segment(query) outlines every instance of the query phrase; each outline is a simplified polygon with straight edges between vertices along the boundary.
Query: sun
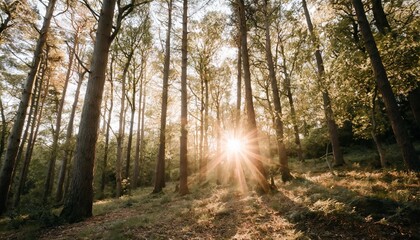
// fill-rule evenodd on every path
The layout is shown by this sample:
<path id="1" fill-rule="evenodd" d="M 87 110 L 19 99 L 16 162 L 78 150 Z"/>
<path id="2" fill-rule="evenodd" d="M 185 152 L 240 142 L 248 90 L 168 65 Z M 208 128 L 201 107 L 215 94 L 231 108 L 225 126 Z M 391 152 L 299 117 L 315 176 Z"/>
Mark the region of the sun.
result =
<path id="1" fill-rule="evenodd" d="M 238 154 L 242 153 L 245 149 L 245 142 L 243 139 L 237 138 L 235 138 L 231 137 L 233 138 L 228 138 L 226 144 L 227 144 L 226 147 L 227 153 L 231 155 L 234 154 Z"/>

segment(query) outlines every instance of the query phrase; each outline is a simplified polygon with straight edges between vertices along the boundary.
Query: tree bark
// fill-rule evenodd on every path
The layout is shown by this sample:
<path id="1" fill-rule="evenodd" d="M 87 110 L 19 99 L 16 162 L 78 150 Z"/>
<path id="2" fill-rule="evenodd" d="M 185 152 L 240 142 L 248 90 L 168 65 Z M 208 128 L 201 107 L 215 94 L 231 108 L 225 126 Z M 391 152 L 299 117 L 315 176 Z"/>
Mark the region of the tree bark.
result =
<path id="1" fill-rule="evenodd" d="M 124 141 L 125 139 L 125 119 L 126 105 L 125 101 L 126 95 L 126 78 L 129 67 L 133 56 L 133 51 L 128 56 L 126 61 L 124 65 L 122 76 L 122 85 L 120 109 L 119 118 L 119 129 L 117 137 L 117 153 L 115 169 L 116 173 L 116 196 L 117 198 L 123 195 L 122 182 L 122 169 Z"/>
<path id="2" fill-rule="evenodd" d="M 58 179 L 57 186 L 56 194 L 55 198 L 57 203 L 61 202 L 63 199 L 63 187 L 66 174 L 68 166 L 69 158 L 70 160 L 73 150 L 74 152 L 74 146 L 73 148 L 71 142 L 73 135 L 74 121 L 80 93 L 81 86 L 85 75 L 87 71 L 82 71 L 84 72 L 79 73 L 79 77 L 72 106 L 71 113 L 69 119 L 64 146 L 63 156 L 61 162 L 61 166 Z"/>
<path id="3" fill-rule="evenodd" d="M 182 54 L 181 84 L 181 125 L 180 148 L 180 181 L 179 194 L 184 195 L 189 193 L 188 184 L 188 147 L 188 132 L 187 128 L 188 120 L 188 103 L 187 80 L 187 73 L 188 55 L 187 51 L 188 41 L 187 34 L 188 12 L 188 0 L 183 0 L 182 35 L 182 44 L 181 48 Z"/>
<path id="4" fill-rule="evenodd" d="M 110 132 L 111 128 L 112 114 L 114 103 L 114 98 L 113 100 L 114 92 L 114 87 L 112 79 L 109 81 L 111 86 L 110 91 L 110 105 L 108 111 L 106 124 L 105 131 L 105 139 L 104 154 L 104 158 L 102 164 L 101 183 L 100 187 L 100 191 L 102 198 L 104 195 L 105 188 L 106 182 L 106 173 L 108 162 L 109 148 Z M 111 60 L 111 65 L 113 61 L 114 60 Z"/>
<path id="5" fill-rule="evenodd" d="M 145 76 L 146 69 L 146 63 L 147 59 L 144 52 L 142 54 L 142 61 L 141 65 L 139 94 L 138 107 L 137 127 L 136 140 L 136 145 L 134 163 L 132 186 L 133 190 L 139 186 L 140 160 L 143 142 L 142 139 L 142 130 L 144 122 L 143 120 L 144 116 L 144 108 L 145 106 L 143 102 L 143 94 L 145 95 L 146 74 Z"/>
<path id="6" fill-rule="evenodd" d="M 241 115 L 242 87 L 242 53 L 241 40 L 240 36 L 238 36 L 237 45 L 237 55 L 238 53 L 237 60 L 237 83 L 236 102 L 236 111 L 235 128 L 239 128 Z"/>
<path id="7" fill-rule="evenodd" d="M 8 197 L 12 174 L 15 164 L 17 153 L 19 148 L 20 140 L 26 116 L 26 112 L 30 101 L 34 80 L 39 68 L 42 52 L 46 42 L 51 20 L 56 2 L 56 0 L 50 0 L 47 7 L 43 23 L 34 53 L 31 67 L 25 82 L 17 112 L 8 140 L 7 148 L 3 164 L 0 173 L 0 192 L 2 193 L 0 196 L 0 215 L 6 211 L 6 206 Z"/>
<path id="8" fill-rule="evenodd" d="M 113 24 L 113 19 L 116 0 L 104 0 L 102 6 L 98 24 L 90 73 L 82 113 L 79 130 L 71 182 L 71 186 L 62 211 L 61 216 L 69 222 L 76 222 L 92 216 L 93 194 L 93 189 L 92 185 L 96 143 L 97 141 L 100 116 L 100 110 L 105 80 L 105 75 L 108 59 L 109 48 L 112 41 L 111 33 Z"/>
<path id="9" fill-rule="evenodd" d="M 159 146 L 158 157 L 156 167 L 155 180 L 153 193 L 160 193 L 165 186 L 165 163 L 166 135 L 166 129 L 168 97 L 169 80 L 170 60 L 170 51 L 172 20 L 172 13 L 173 1 L 169 0 L 168 5 L 168 26 L 166 36 L 165 51 L 163 75 L 162 99 L 161 118 L 160 127 Z"/>
<path id="10" fill-rule="evenodd" d="M 281 44 L 280 48 L 283 60 L 282 68 L 284 73 L 284 86 L 288 100 L 290 108 L 290 112 L 292 120 L 293 128 L 295 136 L 295 144 L 297 145 L 298 149 L 298 157 L 299 161 L 304 161 L 303 154 L 300 137 L 299 134 L 299 128 L 297 122 L 296 111 L 295 109 L 293 97 L 291 83 L 291 77 L 289 73 L 289 71 L 286 64 L 286 57 L 283 44 L 281 42 Z"/>
<path id="11" fill-rule="evenodd" d="M 53 141 L 51 150 L 51 154 L 48 165 L 47 177 L 45 183 L 43 197 L 44 204 L 48 199 L 51 193 L 53 188 L 55 168 L 56 164 L 55 165 L 58 152 L 58 146 L 61 127 L 62 118 L 62 114 L 67 90 L 68 83 L 70 79 L 71 74 L 73 65 L 74 55 L 75 49 L 78 43 L 78 31 L 75 32 L 74 39 L 73 47 L 69 47 L 69 62 L 67 66 L 67 70 L 61 97 L 58 108 L 56 121 L 55 128 L 53 135 Z"/>
<path id="12" fill-rule="evenodd" d="M 385 104 L 386 111 L 392 127 L 398 145 L 401 151 L 406 167 L 410 170 L 416 171 L 416 172 L 420 171 L 420 163 L 406 128 L 405 123 L 399 112 L 398 106 L 385 69 L 383 65 L 382 60 L 375 41 L 368 21 L 361 0 L 352 0 L 353 7 L 355 8 L 356 14 L 362 35 L 365 41 L 365 46 L 370 59 L 379 91 L 380 91 Z"/>
<path id="13" fill-rule="evenodd" d="M 2 158 L 4 150 L 7 133 L 7 124 L 5 115 L 4 110 L 3 102 L 1 98 L 0 99 L 0 106 L 1 124 L 1 128 L 0 145 L 0 158 Z M 2 163 L 0 159 L 0 166 L 1 164 Z"/>
<path id="14" fill-rule="evenodd" d="M 274 64 L 273 59 L 271 47 L 270 24 L 268 9 L 268 0 L 264 0 L 264 10 L 265 19 L 264 23 L 265 27 L 265 52 L 269 74 L 270 81 L 272 90 L 273 101 L 274 107 L 274 121 L 276 133 L 276 138 L 278 154 L 279 157 L 280 171 L 282 177 L 282 181 L 285 182 L 289 181 L 293 179 L 288 166 L 288 158 L 284 141 L 284 130 L 282 118 L 282 109 L 281 102 Z"/>
<path id="15" fill-rule="evenodd" d="M 48 68 L 47 63 L 43 66 L 41 65 L 38 79 L 36 79 L 35 88 L 34 94 L 37 94 L 35 101 L 32 107 L 34 107 L 32 118 L 31 128 L 28 141 L 26 148 L 25 156 L 20 175 L 16 193 L 15 193 L 13 201 L 13 207 L 17 207 L 20 202 L 20 198 L 24 188 L 29 170 L 29 166 L 32 158 L 33 149 L 36 141 L 41 121 L 42 113 L 47 95 L 48 94 L 50 77 L 48 77 L 44 87 L 45 74 Z M 45 55 L 46 55 L 44 61 L 48 61 L 48 49 Z"/>
<path id="16" fill-rule="evenodd" d="M 376 108 L 377 110 L 376 99 L 378 90 L 376 86 L 374 92 L 374 94 L 372 100 L 371 118 L 372 124 L 372 128 L 371 135 L 374 141 L 379 157 L 379 163 L 382 168 L 385 168 L 387 164 L 386 157 L 386 153 L 381 141 L 378 137 L 377 132 L 377 128 L 376 119 L 375 114 L 376 116 Z"/>
<path id="17" fill-rule="evenodd" d="M 247 40 L 247 30 L 245 12 L 245 7 L 244 0 L 237 0 L 240 30 L 241 42 L 242 60 L 244 75 L 245 94 L 245 98 L 247 118 L 247 134 L 249 145 L 250 156 L 250 160 L 253 165 L 254 169 L 252 169 L 253 178 L 257 185 L 258 190 L 260 190 L 266 194 L 269 190 L 269 185 L 266 178 L 267 176 L 265 169 L 261 160 L 258 138 L 258 131 L 255 116 L 252 91 L 251 78 L 249 59 Z"/>
<path id="18" fill-rule="evenodd" d="M 336 123 L 334 119 L 334 115 L 331 104 L 331 100 L 327 89 L 326 87 L 320 91 L 322 91 L 322 95 L 325 115 L 327 125 L 330 139 L 332 147 L 334 159 L 334 166 L 340 166 L 344 164 L 344 160 L 342 152 L 340 146 L 337 127 Z M 306 2 L 306 0 L 302 0 L 302 3 L 306 20 L 313 44 L 316 46 L 315 56 L 317 64 L 319 85 L 321 86 L 325 84 L 324 80 L 325 76 L 325 72 L 322 55 L 317 42 L 318 38 L 315 34 L 311 19 Z"/>
<path id="19" fill-rule="evenodd" d="M 372 9 L 375 21 L 374 22 L 374 23 L 378 30 L 381 34 L 385 35 L 391 31 L 391 28 L 387 19 L 382 5 L 382 1 L 380 0 L 372 0 Z"/>
<path id="20" fill-rule="evenodd" d="M 126 162 L 125 177 L 128 179 L 130 176 L 130 170 L 131 156 L 131 152 L 133 136 L 134 120 L 135 112 L 136 108 L 135 107 L 135 97 L 136 87 L 137 86 L 133 85 L 132 99 L 131 106 L 131 110 L 130 125 L 128 137 L 127 148 L 126 158 Z"/>

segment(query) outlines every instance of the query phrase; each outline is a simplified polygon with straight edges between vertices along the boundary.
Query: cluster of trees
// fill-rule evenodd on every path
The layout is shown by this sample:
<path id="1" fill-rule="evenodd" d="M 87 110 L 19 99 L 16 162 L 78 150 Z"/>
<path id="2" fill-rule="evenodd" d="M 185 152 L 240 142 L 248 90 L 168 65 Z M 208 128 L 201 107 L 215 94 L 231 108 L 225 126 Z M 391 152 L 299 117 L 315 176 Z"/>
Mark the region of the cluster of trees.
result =
<path id="1" fill-rule="evenodd" d="M 269 191 L 267 166 L 278 165 L 283 182 L 293 179 L 288 166 L 289 157 L 296 157 L 299 161 L 316 156 L 317 149 L 331 143 L 335 167 L 344 164 L 343 147 L 356 139 L 372 140 L 378 152 L 381 166 L 387 166 L 383 139 L 395 137 L 407 169 L 419 171 L 420 163 L 412 143 L 420 121 L 419 57 L 420 47 L 418 3 L 414 0 L 401 1 L 361 0 L 344 1 L 268 0 L 255 1 L 233 0 L 226 2 L 174 0 L 151 1 L 143 0 L 118 1 L 114 0 L 69 2 L 51 0 L 47 2 L 3 1 L 0 7 L 0 96 L 1 125 L 0 148 L 0 214 L 19 205 L 22 197 L 29 196 L 33 202 L 63 204 L 62 217 L 72 222 L 91 216 L 93 197 L 120 196 L 140 186 L 154 184 L 154 193 L 161 192 L 169 179 L 179 180 L 179 194 L 188 194 L 188 176 L 196 172 L 199 183 L 212 176 L 220 182 L 226 158 L 224 146 L 229 134 L 247 139 L 247 155 L 253 182 L 262 193 Z"/>

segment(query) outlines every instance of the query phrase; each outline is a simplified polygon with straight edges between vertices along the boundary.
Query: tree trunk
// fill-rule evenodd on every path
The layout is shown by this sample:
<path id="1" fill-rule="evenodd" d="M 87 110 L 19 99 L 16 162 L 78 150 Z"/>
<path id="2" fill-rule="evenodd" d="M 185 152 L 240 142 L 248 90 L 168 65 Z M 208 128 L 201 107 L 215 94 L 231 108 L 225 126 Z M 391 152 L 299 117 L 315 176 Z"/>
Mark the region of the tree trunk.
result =
<path id="1" fill-rule="evenodd" d="M 377 127 L 375 115 L 376 115 L 376 99 L 378 90 L 376 86 L 375 88 L 374 93 L 372 100 L 371 118 L 372 124 L 372 129 L 371 134 L 377 149 L 379 157 L 379 165 L 383 168 L 385 168 L 387 164 L 386 157 L 386 153 L 384 148 L 383 148 L 381 140 L 378 138 L 377 131 Z"/>
<path id="2" fill-rule="evenodd" d="M 289 74 L 288 69 L 286 65 L 286 57 L 283 44 L 281 42 L 281 44 L 280 48 L 283 60 L 282 68 L 284 73 L 284 86 L 290 107 L 290 113 L 291 115 L 293 128 L 295 136 L 295 144 L 297 145 L 298 149 L 298 157 L 299 161 L 304 161 L 303 154 L 300 137 L 299 134 L 299 128 L 297 122 L 296 112 L 294 104 L 293 96 L 291 86 L 291 77 Z"/>
<path id="3" fill-rule="evenodd" d="M 203 174 L 204 150 L 204 111 L 205 107 L 204 98 L 204 80 L 205 82 L 203 75 L 202 66 L 200 66 L 200 117 L 200 121 L 199 119 L 200 124 L 200 128 L 199 147 L 199 182 L 203 182 L 204 180 Z"/>
<path id="4" fill-rule="evenodd" d="M 379 31 L 382 35 L 386 35 L 392 31 L 392 29 L 387 19 L 386 14 L 384 11 L 383 7 L 382 2 L 381 0 L 372 0 L 372 9 L 374 16 L 374 22 Z M 409 92 L 408 96 L 408 100 L 414 117 L 416 121 L 418 126 L 420 126 L 420 89 L 418 84 Z M 392 37 L 395 39 L 397 35 L 394 33 L 392 33 Z"/>
<path id="5" fill-rule="evenodd" d="M 133 93 L 131 106 L 131 110 L 130 125 L 128 138 L 127 147 L 126 163 L 125 176 L 127 180 L 130 176 L 130 171 L 131 153 L 132 144 L 133 134 L 134 123 L 135 109 L 135 94 L 136 88 L 137 87 L 133 86 Z"/>
<path id="6" fill-rule="evenodd" d="M 105 75 L 108 59 L 109 48 L 112 41 L 111 33 L 116 0 L 104 0 L 103 2 L 98 24 L 90 72 L 80 124 L 72 174 L 71 186 L 62 211 L 61 216 L 69 222 L 76 222 L 92 216 L 93 194 L 93 189 L 92 185 L 93 179 L 93 171 L 95 156 L 95 151 L 98 134 L 98 130 L 100 117 L 100 111 L 104 85 L 105 81 Z"/>
<path id="7" fill-rule="evenodd" d="M 144 163 L 144 158 L 145 150 L 144 152 L 145 144 L 144 140 L 145 130 L 145 117 L 146 101 L 146 97 L 147 97 L 146 93 L 146 89 L 144 87 L 143 101 L 142 99 L 143 104 L 141 114 L 141 125 L 140 144 L 140 154 L 139 173 L 138 180 L 140 185 L 145 182 L 144 179 L 143 175 Z"/>
<path id="8" fill-rule="evenodd" d="M 276 138 L 278 154 L 279 157 L 280 171 L 282 177 L 282 181 L 285 182 L 289 181 L 293 179 L 288 166 L 288 158 L 284 141 L 284 133 L 282 117 L 282 110 L 281 103 L 275 69 L 272 53 L 271 47 L 270 26 L 270 21 L 268 11 L 268 0 L 264 0 L 265 30 L 265 51 L 269 73 L 269 76 L 272 90 L 274 109 L 274 119 L 276 134 Z"/>
<path id="9" fill-rule="evenodd" d="M 368 22 L 361 0 L 352 0 L 352 3 L 355 9 L 357 17 L 363 37 L 365 41 L 365 46 L 370 58 L 376 81 L 379 91 L 380 91 L 385 104 L 386 111 L 392 127 L 398 145 L 401 151 L 405 163 L 408 169 L 416 172 L 420 171 L 420 163 L 406 128 L 405 123 L 399 112 L 398 106 L 385 69 L 383 65 L 382 60 Z"/>
<path id="10" fill-rule="evenodd" d="M 180 148 L 180 181 L 179 194 L 184 195 L 189 193 L 188 184 L 188 147 L 188 132 L 187 128 L 188 120 L 188 103 L 187 80 L 187 73 L 188 55 L 187 51 L 188 41 L 187 34 L 188 12 L 188 0 L 183 0 L 182 35 L 182 44 L 181 48 L 182 54 L 182 59 L 181 82 L 181 125 Z"/>
<path id="11" fill-rule="evenodd" d="M 344 164 L 343 155 L 340 146 L 337 127 L 336 123 L 334 119 L 334 115 L 331 104 L 331 100 L 326 86 L 322 91 L 322 94 L 325 116 L 328 130 L 333 152 L 334 158 L 334 166 L 340 166 Z M 305 16 L 312 41 L 316 46 L 315 56 L 317 64 L 318 74 L 318 80 L 320 87 L 324 85 L 325 72 L 322 55 L 317 42 L 318 37 L 315 34 L 311 19 L 306 2 L 306 0 L 302 0 L 303 7 Z"/>
<path id="12" fill-rule="evenodd" d="M 208 128 L 209 130 L 209 104 L 210 106 L 209 97 L 209 76 L 207 67 L 205 67 L 204 89 L 204 127 L 203 131 L 204 129 L 203 155 L 202 166 L 201 171 L 203 175 L 202 178 L 203 181 L 206 181 L 207 177 L 207 169 L 209 149 Z"/>
<path id="13" fill-rule="evenodd" d="M 104 193 L 106 182 L 106 174 L 107 166 L 109 151 L 109 146 L 110 132 L 111 128 L 112 114 L 114 102 L 113 98 L 114 92 L 114 87 L 112 79 L 109 81 L 111 86 L 110 91 L 110 105 L 108 111 L 106 124 L 105 131 L 105 139 L 104 154 L 104 158 L 102 164 L 101 182 L 100 189 L 101 196 L 104 197 Z M 114 60 L 111 60 L 111 65 L 113 61 Z"/>
<path id="14" fill-rule="evenodd" d="M 238 54 L 237 59 L 237 84 L 236 103 L 236 112 L 235 127 L 239 129 L 241 114 L 242 86 L 242 50 L 241 45 L 242 47 L 240 35 L 239 37 L 238 35 L 237 46 L 238 51 L 237 54 Z"/>
<path id="15" fill-rule="evenodd" d="M 34 109 L 32 119 L 31 128 L 27 145 L 26 150 L 25 156 L 20 175 L 16 193 L 15 193 L 13 201 L 13 207 L 17 207 L 19 204 L 21 195 L 23 191 L 26 181 L 29 170 L 29 167 L 32 157 L 33 150 L 37 137 L 41 121 L 42 113 L 44 106 L 45 101 L 48 94 L 50 77 L 47 77 L 47 81 L 43 87 L 43 85 L 45 78 L 45 73 L 48 68 L 47 63 L 38 71 L 43 71 L 39 75 L 39 79 L 36 79 L 35 88 L 34 95 L 37 94 L 35 101 L 33 105 Z M 48 50 L 45 57 L 45 61 L 48 61 Z"/>
<path id="16" fill-rule="evenodd" d="M 64 148 L 61 166 L 57 183 L 56 198 L 57 204 L 63 200 L 63 187 L 66 174 L 68 166 L 69 158 L 70 160 L 73 150 L 74 152 L 74 147 L 72 147 L 71 140 L 73 136 L 73 128 L 75 116 L 79 98 L 81 86 L 85 75 L 87 71 L 82 71 L 84 72 L 79 73 L 79 77 L 74 98 L 68 125 L 67 128 L 66 137 L 64 145 Z"/>
<path id="17" fill-rule="evenodd" d="M 143 100 L 143 93 L 145 93 L 145 83 L 146 79 L 145 75 L 146 69 L 146 58 L 144 52 L 142 55 L 142 60 L 140 74 L 140 81 L 138 107 L 137 129 L 136 138 L 136 145 L 134 163 L 132 186 L 133 189 L 137 188 L 139 184 L 139 176 L 140 166 L 139 168 L 140 160 L 140 152 L 142 149 L 142 145 L 143 145 L 141 137 L 142 120 L 143 120 L 142 114 L 144 109 L 142 108 Z"/>
<path id="18" fill-rule="evenodd" d="M 0 144 L 0 158 L 1 160 L 3 155 L 4 150 L 7 133 L 7 124 L 5 115 L 4 110 L 3 102 L 1 98 L 0 99 L 0 106 L 1 124 L 1 129 Z M 2 163 L 0 159 L 0 164 L 1 166 L 1 162 Z"/>
<path id="19" fill-rule="evenodd" d="M 382 1 L 380 0 L 372 0 L 372 9 L 375 21 L 374 22 L 374 23 L 378 30 L 381 34 L 385 35 L 391 31 L 391 28 L 387 19 L 382 5 Z"/>
<path id="20" fill-rule="evenodd" d="M 54 181 L 55 165 L 58 152 L 58 146 L 61 127 L 62 115 L 67 89 L 68 83 L 70 79 L 73 65 L 74 56 L 74 52 L 76 47 L 78 43 L 78 34 L 77 30 L 74 36 L 74 40 L 73 47 L 69 48 L 69 62 L 67 66 L 67 71 L 62 92 L 62 95 L 59 104 L 57 112 L 57 116 L 56 120 L 55 129 L 53 133 L 53 140 L 50 159 L 49 160 L 47 175 L 44 188 L 43 198 L 43 202 L 46 203 L 52 191 Z"/>
<path id="21" fill-rule="evenodd" d="M 132 59 L 133 53 L 130 53 L 124 66 L 122 76 L 121 104 L 119 116 L 119 129 L 117 137 L 117 153 L 115 169 L 116 171 L 116 196 L 117 198 L 123 195 L 122 182 L 122 168 L 124 144 L 125 136 L 125 127 L 126 105 L 125 101 L 126 95 L 126 78 L 129 67 Z"/>
<path id="22" fill-rule="evenodd" d="M 39 38 L 35 49 L 31 67 L 25 82 L 24 88 L 22 92 L 21 99 L 13 125 L 8 140 L 6 153 L 2 167 L 0 171 L 0 192 L 2 193 L 0 196 L 0 215 L 6 211 L 7 200 L 10 187 L 12 173 L 14 168 L 17 154 L 19 147 L 21 134 L 23 130 L 23 126 L 25 122 L 26 114 L 30 99 L 34 81 L 36 75 L 39 67 L 42 53 L 45 44 L 47 40 L 47 36 L 56 1 L 57 0 L 50 0 L 47 7 L 42 28 L 41 27 Z"/>
<path id="23" fill-rule="evenodd" d="M 239 15 L 240 31 L 241 41 L 242 61 L 244 74 L 245 94 L 246 107 L 247 117 L 247 133 L 249 145 L 250 156 L 250 160 L 253 165 L 254 169 L 251 170 L 254 180 L 257 184 L 259 189 L 266 194 L 269 190 L 269 185 L 266 178 L 267 176 L 265 169 L 261 160 L 258 138 L 258 131 L 256 123 L 252 92 L 251 77 L 249 61 L 248 49 L 247 40 L 247 31 L 244 0 L 237 0 Z"/>
<path id="24" fill-rule="evenodd" d="M 167 115 L 168 95 L 169 81 L 170 61 L 170 43 L 172 23 L 172 11 L 173 1 L 169 0 L 168 5 L 168 23 L 166 37 L 165 49 L 164 66 L 164 71 L 162 93 L 162 99 L 161 118 L 160 127 L 159 146 L 158 157 L 156 167 L 155 180 L 153 193 L 160 193 L 165 186 L 165 163 L 166 135 L 166 123 Z"/>

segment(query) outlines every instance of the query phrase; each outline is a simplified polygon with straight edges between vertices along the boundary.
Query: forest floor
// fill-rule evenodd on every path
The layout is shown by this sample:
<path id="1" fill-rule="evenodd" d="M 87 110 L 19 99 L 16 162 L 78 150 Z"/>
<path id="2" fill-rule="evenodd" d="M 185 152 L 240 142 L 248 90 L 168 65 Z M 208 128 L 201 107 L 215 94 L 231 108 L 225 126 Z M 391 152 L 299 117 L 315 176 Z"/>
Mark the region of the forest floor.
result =
<path id="1" fill-rule="evenodd" d="M 174 192 L 175 184 L 170 182 L 162 194 L 151 194 L 152 188 L 145 188 L 134 191 L 130 196 L 94 202 L 94 217 L 82 222 L 73 224 L 51 224 L 51 218 L 49 226 L 32 220 L 20 221 L 18 225 L 12 224 L 14 219 L 6 218 L 0 219 L 0 239 L 420 239 L 420 193 L 419 176 L 413 173 L 393 170 L 373 170 L 355 163 L 330 171 L 324 161 L 317 160 L 305 163 L 295 162 L 290 163 L 296 180 L 284 184 L 276 180 L 278 191 L 261 196 L 252 191 L 244 193 L 232 187 L 210 183 L 190 188 L 191 194 L 180 196 Z"/>

